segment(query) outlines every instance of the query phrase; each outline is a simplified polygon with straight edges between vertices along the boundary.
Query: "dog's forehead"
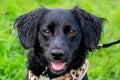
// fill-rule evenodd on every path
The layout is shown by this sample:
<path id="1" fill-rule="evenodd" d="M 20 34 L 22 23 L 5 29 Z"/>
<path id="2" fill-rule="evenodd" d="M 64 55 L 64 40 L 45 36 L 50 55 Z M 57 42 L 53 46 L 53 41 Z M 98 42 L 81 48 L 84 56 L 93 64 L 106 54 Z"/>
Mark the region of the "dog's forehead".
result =
<path id="1" fill-rule="evenodd" d="M 49 21 L 63 22 L 67 22 L 65 21 L 70 22 L 74 22 L 75 20 L 75 19 L 70 9 L 52 9 L 51 11 L 46 14 L 45 18 Z"/>

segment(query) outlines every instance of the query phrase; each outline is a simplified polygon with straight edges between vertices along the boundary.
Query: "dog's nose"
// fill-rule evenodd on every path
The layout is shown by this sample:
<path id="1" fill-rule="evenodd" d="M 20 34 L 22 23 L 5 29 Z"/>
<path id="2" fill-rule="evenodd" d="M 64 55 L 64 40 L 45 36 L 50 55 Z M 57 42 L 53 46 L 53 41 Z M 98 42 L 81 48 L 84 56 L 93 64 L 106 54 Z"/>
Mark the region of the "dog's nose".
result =
<path id="1" fill-rule="evenodd" d="M 64 54 L 64 50 L 60 49 L 54 49 L 50 52 L 53 52 L 51 54 L 53 59 L 56 60 L 61 60 L 63 58 Z"/>

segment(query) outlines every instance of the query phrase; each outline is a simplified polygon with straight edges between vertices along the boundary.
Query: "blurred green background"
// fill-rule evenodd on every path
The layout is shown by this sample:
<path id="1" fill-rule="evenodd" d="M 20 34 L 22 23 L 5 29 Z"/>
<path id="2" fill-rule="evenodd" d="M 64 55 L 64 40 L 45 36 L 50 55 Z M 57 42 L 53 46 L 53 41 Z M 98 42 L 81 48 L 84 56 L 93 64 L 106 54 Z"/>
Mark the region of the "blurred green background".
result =
<path id="1" fill-rule="evenodd" d="M 28 51 L 22 48 L 20 44 L 17 36 L 17 32 L 14 30 L 13 29 L 14 22 L 17 17 L 25 13 L 29 12 L 42 6 L 46 7 L 47 8 L 73 8 L 77 1 L 77 0 L 4 0 L 0 0 L 0 80 L 25 80 L 27 74 L 27 70 L 26 65 L 27 67 L 26 61 L 27 57 L 26 56 Z M 106 43 L 120 39 L 120 0 L 78 0 L 81 8 L 82 8 L 95 15 L 101 17 L 106 18 L 107 20 L 104 25 L 104 29 L 102 35 L 102 37 L 100 43 Z M 89 80 L 120 80 L 120 44 L 118 44 L 106 49 L 95 50 L 95 51 L 89 54 L 89 67 L 88 72 Z"/>

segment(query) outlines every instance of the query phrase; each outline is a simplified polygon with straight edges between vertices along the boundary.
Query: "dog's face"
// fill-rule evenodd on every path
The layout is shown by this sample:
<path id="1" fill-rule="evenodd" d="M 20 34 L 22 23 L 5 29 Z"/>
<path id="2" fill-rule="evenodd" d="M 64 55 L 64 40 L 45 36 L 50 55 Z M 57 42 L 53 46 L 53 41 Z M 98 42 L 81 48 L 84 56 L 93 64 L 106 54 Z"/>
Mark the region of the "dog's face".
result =
<path id="1" fill-rule="evenodd" d="M 96 48 L 99 41 L 102 27 L 102 19 L 92 15 L 88 13 L 83 10 L 78 8 L 73 8 L 75 9 L 56 9 L 50 10 L 44 9 L 40 9 L 24 15 L 18 18 L 16 22 L 18 29 L 18 34 L 22 45 L 26 48 L 32 48 L 36 49 L 36 44 L 38 45 L 39 43 L 39 49 L 42 48 L 40 56 L 44 56 L 44 57 L 46 61 L 46 65 L 52 73 L 57 74 L 61 74 L 67 71 L 67 70 L 71 64 L 71 60 L 76 57 L 72 57 L 76 54 L 80 54 L 75 52 L 79 51 L 77 50 L 82 50 L 83 47 L 86 50 L 92 50 Z M 82 43 L 84 46 L 79 49 L 79 47 Z"/>
<path id="2" fill-rule="evenodd" d="M 45 57 L 48 63 L 47 67 L 53 72 L 58 74 L 63 72 L 67 69 L 69 64 L 71 61 L 73 54 L 78 48 L 79 44 L 81 41 L 81 31 L 79 25 L 79 24 L 75 18 L 69 10 L 55 9 L 56 10 L 51 10 L 49 13 L 44 16 L 43 21 L 40 27 L 38 35 L 38 39 L 41 44 L 40 45 L 44 50 Z"/>

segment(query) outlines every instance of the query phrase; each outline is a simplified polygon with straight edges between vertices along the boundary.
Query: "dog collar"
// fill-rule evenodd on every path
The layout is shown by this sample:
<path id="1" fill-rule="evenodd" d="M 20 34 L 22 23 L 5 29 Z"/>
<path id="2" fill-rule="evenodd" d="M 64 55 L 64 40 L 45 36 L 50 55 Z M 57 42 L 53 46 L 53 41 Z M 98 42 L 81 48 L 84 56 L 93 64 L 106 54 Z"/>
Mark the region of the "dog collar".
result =
<path id="1" fill-rule="evenodd" d="M 72 69 L 71 71 L 70 69 L 70 72 L 65 74 L 62 76 L 60 76 L 56 78 L 50 79 L 51 80 L 82 80 L 86 73 L 88 68 L 88 62 L 86 59 L 85 62 L 81 67 L 76 70 Z M 39 78 L 30 71 L 29 72 L 28 80 L 43 80 Z"/>

